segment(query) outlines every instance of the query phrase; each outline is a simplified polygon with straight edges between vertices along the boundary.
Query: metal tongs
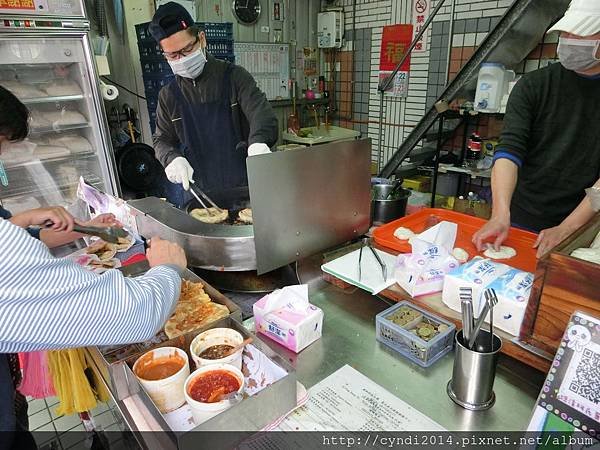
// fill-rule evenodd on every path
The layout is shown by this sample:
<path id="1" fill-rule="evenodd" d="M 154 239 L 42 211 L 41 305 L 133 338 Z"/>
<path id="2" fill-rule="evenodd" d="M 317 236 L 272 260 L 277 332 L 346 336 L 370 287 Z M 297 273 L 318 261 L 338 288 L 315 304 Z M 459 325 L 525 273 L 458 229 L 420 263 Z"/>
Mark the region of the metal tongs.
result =
<path id="1" fill-rule="evenodd" d="M 498 299 L 494 289 L 491 288 L 484 291 L 484 295 L 486 302 L 483 308 L 473 329 L 472 335 L 469 339 L 468 345 L 471 350 L 475 342 L 478 334 L 488 313 L 490 314 L 490 329 L 491 345 L 489 351 L 493 351 L 493 309 L 498 303 Z"/>
<path id="2" fill-rule="evenodd" d="M 222 214 L 223 210 L 211 199 L 196 185 L 191 182 L 190 185 L 190 191 L 200 204 L 207 212 L 209 216 L 214 216 L 218 214 Z M 207 207 L 201 197 L 203 197 L 216 211 L 216 212 Z"/>
<path id="3" fill-rule="evenodd" d="M 84 234 L 98 237 L 107 242 L 116 244 L 119 243 L 119 238 L 127 238 L 130 234 L 122 228 L 111 226 L 113 227 L 102 227 L 86 226 L 75 224 L 72 231 Z"/>
<path id="4" fill-rule="evenodd" d="M 363 238 L 359 252 L 358 271 L 358 278 L 361 282 L 362 273 L 361 266 L 362 260 L 362 256 L 363 248 L 366 246 L 370 249 L 377 261 L 381 268 L 383 279 L 385 282 L 387 279 L 387 266 L 383 262 L 380 257 L 372 246 L 371 242 L 370 242 L 369 238 Z"/>

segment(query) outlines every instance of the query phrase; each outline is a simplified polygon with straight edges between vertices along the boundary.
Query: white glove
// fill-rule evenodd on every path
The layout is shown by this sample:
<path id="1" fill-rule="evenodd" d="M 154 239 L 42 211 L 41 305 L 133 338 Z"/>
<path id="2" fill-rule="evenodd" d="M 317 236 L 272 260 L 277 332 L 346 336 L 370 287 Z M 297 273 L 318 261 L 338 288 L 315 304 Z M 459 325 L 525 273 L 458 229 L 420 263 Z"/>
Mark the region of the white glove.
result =
<path id="1" fill-rule="evenodd" d="M 255 144 L 251 144 L 248 148 L 248 157 L 262 154 L 271 153 L 269 146 L 264 143 L 253 143 Z"/>
<path id="2" fill-rule="evenodd" d="M 176 157 L 165 169 L 165 173 L 167 177 L 170 182 L 183 185 L 183 187 L 186 191 L 189 190 L 190 182 L 194 182 L 193 177 L 194 170 L 189 163 L 184 157 Z"/>

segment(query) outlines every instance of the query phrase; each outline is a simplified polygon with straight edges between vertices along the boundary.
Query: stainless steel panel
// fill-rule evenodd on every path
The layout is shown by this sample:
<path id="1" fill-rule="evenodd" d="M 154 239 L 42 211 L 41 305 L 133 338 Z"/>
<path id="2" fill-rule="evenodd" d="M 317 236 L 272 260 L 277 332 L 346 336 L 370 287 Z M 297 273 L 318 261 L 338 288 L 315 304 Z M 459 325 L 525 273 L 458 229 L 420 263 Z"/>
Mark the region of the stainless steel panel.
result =
<path id="1" fill-rule="evenodd" d="M 369 138 L 363 140 L 339 142 L 307 148 L 256 156 L 247 159 L 250 195 L 253 212 L 256 253 L 258 274 L 261 274 L 311 255 L 318 251 L 359 236 L 369 229 L 370 201 L 370 172 L 371 142 Z"/>
<path id="2" fill-rule="evenodd" d="M 154 197 L 149 197 L 142 199 L 127 202 L 132 208 L 132 213 L 136 218 L 139 233 L 146 238 L 157 236 L 177 243 L 184 248 L 190 265 L 210 270 L 239 271 L 256 269 L 256 257 L 254 247 L 253 227 L 248 225 L 238 225 L 234 226 L 215 224 L 204 224 L 166 202 Z"/>

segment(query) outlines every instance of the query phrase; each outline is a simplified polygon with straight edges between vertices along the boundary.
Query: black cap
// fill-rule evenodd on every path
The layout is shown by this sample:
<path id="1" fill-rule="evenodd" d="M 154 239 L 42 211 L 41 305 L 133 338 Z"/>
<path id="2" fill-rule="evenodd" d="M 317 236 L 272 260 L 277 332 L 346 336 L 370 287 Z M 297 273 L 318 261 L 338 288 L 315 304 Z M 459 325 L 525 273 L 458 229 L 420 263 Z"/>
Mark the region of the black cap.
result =
<path id="1" fill-rule="evenodd" d="M 149 26 L 149 31 L 153 38 L 158 42 L 180 31 L 187 29 L 195 24 L 195 23 L 188 11 L 184 7 L 177 3 L 173 2 L 169 2 L 161 6 L 160 6 L 154 15 Z"/>

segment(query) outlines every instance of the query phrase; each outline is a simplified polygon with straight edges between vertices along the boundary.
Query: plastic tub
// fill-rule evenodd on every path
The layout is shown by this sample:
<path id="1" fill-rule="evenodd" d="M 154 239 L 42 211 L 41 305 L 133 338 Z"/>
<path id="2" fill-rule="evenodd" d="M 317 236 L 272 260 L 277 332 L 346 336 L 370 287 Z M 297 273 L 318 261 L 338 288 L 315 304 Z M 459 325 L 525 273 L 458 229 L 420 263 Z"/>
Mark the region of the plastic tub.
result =
<path id="1" fill-rule="evenodd" d="M 423 367 L 429 367 L 452 349 L 455 330 L 455 325 L 416 306 L 407 301 L 403 301 L 376 315 L 376 339 L 385 344 L 398 352 L 403 356 Z M 421 338 L 409 330 L 415 329 L 415 323 L 409 323 L 405 329 L 387 318 L 404 306 L 423 316 L 422 320 L 435 326 L 446 325 L 446 329 L 428 341 Z"/>
<path id="2" fill-rule="evenodd" d="M 200 358 L 198 355 L 213 345 L 225 344 L 235 346 L 243 343 L 243 338 L 240 333 L 230 328 L 216 328 L 205 331 L 194 338 L 190 345 L 190 353 L 197 368 L 209 365 L 222 364 L 228 364 L 233 366 L 240 370 L 242 366 L 242 358 L 243 348 L 233 354 L 221 359 L 208 359 Z"/>
<path id="3" fill-rule="evenodd" d="M 231 365 L 225 364 L 216 364 L 212 365 L 204 366 L 191 373 L 185 382 L 183 392 L 186 401 L 190 407 L 196 426 L 204 422 L 233 406 L 236 403 L 229 400 L 211 403 L 200 402 L 192 399 L 188 393 L 188 388 L 195 378 L 205 373 L 216 370 L 224 370 L 233 374 L 240 381 L 240 387 L 237 392 L 242 394 L 244 387 L 244 377 L 241 371 L 237 368 Z"/>
<path id="4" fill-rule="evenodd" d="M 185 397 L 183 391 L 184 384 L 190 373 L 188 355 L 182 350 L 175 347 L 162 347 L 150 351 L 141 356 L 135 363 L 133 367 L 133 371 L 142 386 L 162 413 L 167 413 L 181 407 L 185 402 Z M 179 371 L 172 375 L 166 378 L 157 380 L 148 380 L 140 377 L 138 373 L 143 366 L 151 361 L 164 358 L 173 358 L 180 357 L 185 362 Z"/>

